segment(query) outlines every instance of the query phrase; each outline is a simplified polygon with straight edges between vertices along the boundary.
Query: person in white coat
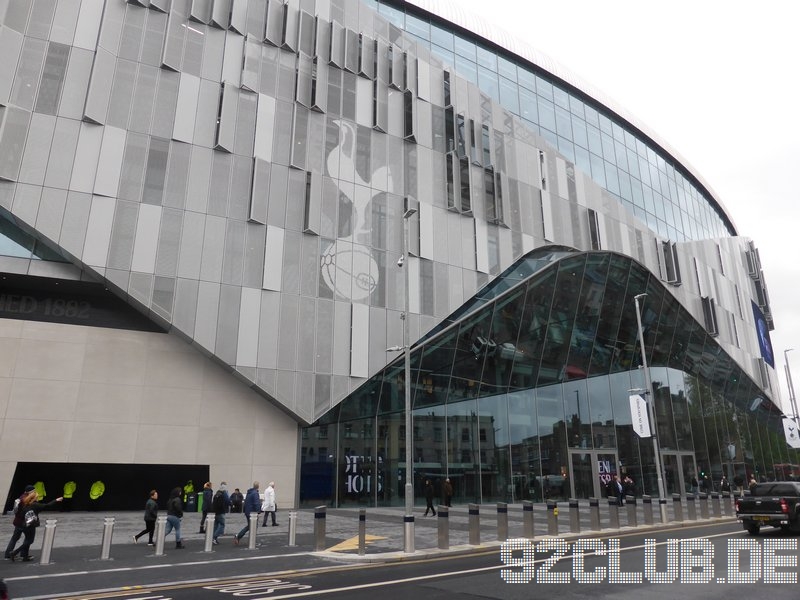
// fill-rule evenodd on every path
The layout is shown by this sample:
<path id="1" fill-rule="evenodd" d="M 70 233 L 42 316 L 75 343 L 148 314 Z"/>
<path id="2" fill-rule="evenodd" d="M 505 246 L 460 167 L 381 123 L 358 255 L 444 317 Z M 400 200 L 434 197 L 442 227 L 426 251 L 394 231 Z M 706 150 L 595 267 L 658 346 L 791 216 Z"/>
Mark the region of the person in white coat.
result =
<path id="1" fill-rule="evenodd" d="M 267 527 L 268 516 L 271 515 L 272 526 L 278 526 L 276 519 L 276 513 L 277 509 L 275 487 L 275 483 L 271 480 L 265 490 L 263 503 L 261 509 L 264 514 L 263 527 Z"/>

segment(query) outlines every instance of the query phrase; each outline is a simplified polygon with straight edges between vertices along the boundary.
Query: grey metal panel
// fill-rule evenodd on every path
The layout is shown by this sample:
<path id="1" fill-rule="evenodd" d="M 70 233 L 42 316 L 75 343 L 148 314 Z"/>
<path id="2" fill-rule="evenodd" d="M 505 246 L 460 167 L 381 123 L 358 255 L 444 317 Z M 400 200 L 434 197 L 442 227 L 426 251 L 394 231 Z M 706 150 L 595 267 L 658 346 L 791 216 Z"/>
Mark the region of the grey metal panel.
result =
<path id="1" fill-rule="evenodd" d="M 281 47 L 293 51 L 297 51 L 298 45 L 298 40 L 300 17 L 299 11 L 297 7 L 287 3 L 284 19 L 283 37 Z"/>
<path id="2" fill-rule="evenodd" d="M 8 27 L 0 27 L 0 55 L 3 59 L 0 63 L 0 104 L 7 104 L 11 94 L 11 90 L 14 79 L 14 75 L 22 51 L 23 39 L 23 35 Z"/>
<path id="3" fill-rule="evenodd" d="M 207 215 L 202 250 L 202 258 L 200 276 L 200 280 L 215 281 L 221 281 L 221 277 L 225 237 L 226 219 L 222 217 Z"/>
<path id="4" fill-rule="evenodd" d="M 241 288 L 241 303 L 238 311 L 240 316 L 235 364 L 240 367 L 257 367 L 259 337 L 258 335 L 259 329 L 258 325 L 261 311 L 261 291 L 256 289 Z"/>
<path id="5" fill-rule="evenodd" d="M 284 238 L 285 230 L 281 228 L 271 226 L 267 226 L 263 277 L 262 284 L 262 288 L 266 290 L 281 291 L 284 247 Z"/>
<path id="6" fill-rule="evenodd" d="M 241 301 L 241 288 L 236 286 L 221 285 L 215 348 L 215 355 L 227 364 L 231 365 L 235 364 L 238 342 L 238 337 Z"/>
<path id="7" fill-rule="evenodd" d="M 232 0 L 232 5 L 230 17 L 230 28 L 242 35 L 247 34 L 247 8 L 248 0 Z"/>
<path id="8" fill-rule="evenodd" d="M 298 328 L 297 337 L 298 346 L 301 350 L 298 353 L 296 368 L 297 370 L 307 372 L 313 372 L 315 368 L 315 358 L 316 354 L 315 341 L 315 336 L 316 328 L 312 325 L 315 323 L 316 309 L 316 302 L 314 298 L 301 296 L 299 303 L 299 323 L 304 324 Z"/>
<path id="9" fill-rule="evenodd" d="M 189 167 L 191 159 L 191 145 L 178 142 L 172 142 L 170 151 L 170 155 L 163 201 L 163 206 L 175 208 L 183 209 L 185 205 Z"/>
<path id="10" fill-rule="evenodd" d="M 167 70 L 161 70 L 158 74 L 158 78 L 157 89 L 153 109 L 153 114 L 150 132 L 152 135 L 164 138 L 168 138 L 172 137 L 176 115 L 176 110 L 180 80 L 180 75 Z"/>
<path id="11" fill-rule="evenodd" d="M 331 26 L 330 35 L 330 64 L 340 68 L 344 68 L 346 39 L 346 31 L 339 22 L 334 21 L 329 25 Z"/>
<path id="12" fill-rule="evenodd" d="M 103 5 L 95 2 L 81 2 L 73 43 L 75 46 L 89 50 L 94 50 L 97 45 L 100 25 L 103 13 Z"/>
<path id="13" fill-rule="evenodd" d="M 266 224 L 269 186 L 270 176 L 270 164 L 266 161 L 256 158 L 254 160 L 255 164 L 250 197 L 249 220 L 261 224 Z"/>
<path id="14" fill-rule="evenodd" d="M 71 190 L 89 193 L 93 191 L 98 160 L 100 152 L 104 128 L 90 123 L 82 123 L 80 135 L 78 142 L 70 185 Z"/>
<path id="15" fill-rule="evenodd" d="M 228 212 L 228 218 L 244 222 L 248 218 L 251 183 L 253 176 L 252 170 L 253 166 L 253 161 L 250 156 L 232 155 L 231 178 L 229 193 Z"/>
<path id="16" fill-rule="evenodd" d="M 74 119 L 82 119 L 84 105 L 87 95 L 93 60 L 93 53 L 73 47 L 70 54 L 70 58 L 65 77 L 58 114 L 62 116 Z M 0 73 L 0 83 L 4 78 Z M 0 103 L 3 97 L 0 93 Z"/>
<path id="17" fill-rule="evenodd" d="M 113 269 L 130 270 L 138 216 L 139 204 L 125 201 L 117 201 L 108 256 L 108 267 Z"/>
<path id="18" fill-rule="evenodd" d="M 186 209 L 200 213 L 205 213 L 207 209 L 209 188 L 209 180 L 211 171 L 213 156 L 213 151 L 207 148 L 203 148 L 198 146 L 193 146 L 189 174 L 187 195 L 186 198 Z"/>
<path id="19" fill-rule="evenodd" d="M 244 57 L 242 67 L 241 86 L 251 91 L 258 92 L 260 88 L 259 84 L 261 53 L 261 44 L 251 36 L 246 36 L 244 46 Z"/>
<path id="20" fill-rule="evenodd" d="M 202 248 L 205 225 L 205 216 L 196 212 L 186 211 L 183 215 L 183 221 L 182 234 L 180 240 L 180 244 L 178 268 L 178 276 L 183 278 L 192 279 L 199 279 L 202 255 L 199 249 Z"/>
<path id="21" fill-rule="evenodd" d="M 46 186 L 58 188 L 67 189 L 70 181 L 80 129 L 80 122 L 69 119 L 58 118 L 56 124 L 44 182 Z"/>
<path id="22" fill-rule="evenodd" d="M 284 235 L 284 242 L 281 289 L 285 298 L 287 294 L 295 295 L 299 294 L 299 279 L 301 239 L 301 234 L 287 229 Z"/>
<path id="23" fill-rule="evenodd" d="M 401 50 L 398 46 L 392 45 L 391 48 L 391 70 L 390 83 L 391 87 L 400 90 L 406 90 L 406 68 L 407 54 Z"/>
<path id="24" fill-rule="evenodd" d="M 263 278 L 266 237 L 266 227 L 252 223 L 246 223 L 246 239 L 243 274 L 242 281 L 243 286 L 261 289 Z"/>
<path id="25" fill-rule="evenodd" d="M 278 369 L 293 370 L 296 368 L 296 356 L 298 348 L 298 330 L 299 304 L 296 298 L 282 294 L 281 299 L 280 318 L 278 338 Z"/>
<path id="26" fill-rule="evenodd" d="M 308 109 L 296 104 L 292 124 L 292 138 L 290 158 L 290 165 L 295 168 L 305 170 L 306 164 L 306 144 L 308 136 Z M 293 195 L 290 199 L 301 203 L 302 196 Z"/>
<path id="27" fill-rule="evenodd" d="M 169 321 L 171 321 L 175 292 L 176 283 L 174 278 L 160 277 L 153 277 L 153 285 L 151 307 L 154 313 Z"/>
<path id="28" fill-rule="evenodd" d="M 217 120 L 219 116 L 219 105 L 221 98 L 220 89 L 220 83 L 201 79 L 195 119 L 194 132 L 194 144 L 210 148 L 214 146 L 217 126 Z"/>
<path id="29" fill-rule="evenodd" d="M 231 155 L 223 152 L 214 152 L 210 181 L 209 198 L 207 213 L 213 215 L 225 217 L 228 211 L 228 200 L 230 184 L 231 164 Z"/>
<path id="30" fill-rule="evenodd" d="M 18 178 L 20 182 L 42 185 L 45 177 L 49 154 L 56 123 L 56 118 L 48 115 L 32 114 L 28 134 L 25 144 L 25 148 L 22 154 L 22 161 Z"/>
<path id="31" fill-rule="evenodd" d="M 11 92 L 10 103 L 26 110 L 33 110 L 34 105 L 47 50 L 47 43 L 43 40 L 27 37 L 24 41 Z"/>
<path id="32" fill-rule="evenodd" d="M 328 64 L 320 59 L 315 58 L 313 66 L 313 83 L 311 100 L 313 109 L 322 112 L 327 112 L 327 103 L 328 81 L 329 68 Z"/>
<path id="33" fill-rule="evenodd" d="M 369 356 L 369 338 L 370 334 L 369 311 L 369 306 L 360 304 L 350 304 L 352 321 L 350 344 L 350 364 L 349 375 L 356 377 L 367 377 L 369 370 L 368 362 Z"/>
<path id="34" fill-rule="evenodd" d="M 120 35 L 119 48 L 115 54 L 120 58 L 138 61 L 139 59 L 142 46 L 142 40 L 145 27 L 145 19 L 148 12 L 137 7 L 128 6 L 125 14 L 124 23 L 119 35 Z"/>
<path id="35" fill-rule="evenodd" d="M 77 257 L 82 256 L 92 200 L 91 195 L 74 192 L 69 192 L 66 204 L 69 208 L 64 210 L 62 225 L 59 235 L 55 235 L 53 239 L 67 252 Z"/>
<path id="36" fill-rule="evenodd" d="M 273 164 L 288 165 L 291 149 L 292 137 L 291 133 L 293 120 L 294 105 L 287 102 L 277 101 L 276 106 L 274 125 L 272 160 Z"/>
<path id="37" fill-rule="evenodd" d="M 147 158 L 148 136 L 129 132 L 127 136 L 125 153 L 123 161 L 118 194 L 119 198 L 139 202 L 141 197 L 143 180 Z"/>
<path id="38" fill-rule="evenodd" d="M 190 18 L 201 23 L 207 24 L 211 21 L 212 15 L 212 11 L 214 0 L 191 0 Z"/>
<path id="39" fill-rule="evenodd" d="M 161 61 L 162 66 L 177 71 L 181 70 L 186 33 L 189 25 L 188 18 L 175 11 L 170 11 L 167 22 L 165 40 L 162 52 Z"/>
<path id="40" fill-rule="evenodd" d="M 201 281 L 198 289 L 197 308 L 194 332 L 194 341 L 204 348 L 213 353 L 216 345 L 217 321 L 219 312 L 220 294 L 220 285 L 216 283 Z"/>
<path id="41" fill-rule="evenodd" d="M 351 29 L 345 29 L 344 60 L 344 69 L 352 73 L 358 73 L 360 52 L 359 33 Z"/>
<path id="42" fill-rule="evenodd" d="M 159 69 L 146 65 L 140 65 L 132 103 L 130 119 L 128 129 L 140 133 L 149 133 L 152 118 L 153 108 Z"/>
<path id="43" fill-rule="evenodd" d="M 203 49 L 202 71 L 201 74 L 202 78 L 211 81 L 217 81 L 221 80 L 226 36 L 226 32 L 221 30 L 211 27 L 206 29 L 205 36 L 205 43 Z"/>
<path id="44" fill-rule="evenodd" d="M 305 11 L 300 11 L 298 42 L 298 52 L 310 57 L 314 56 L 315 50 L 314 46 L 316 27 L 316 21 L 313 15 Z"/>
<path id="45" fill-rule="evenodd" d="M 13 197 L 15 193 L 17 184 L 8 181 L 0 180 L 0 206 L 10 211 L 13 204 Z"/>
<path id="46" fill-rule="evenodd" d="M 81 4 L 81 0 L 59 0 L 57 4 L 50 34 L 51 41 L 72 45 L 75 34 Z"/>
<path id="47" fill-rule="evenodd" d="M 141 202 L 153 205 L 161 205 L 162 203 L 167 168 L 169 155 L 169 141 L 161 138 L 151 137 L 148 151 L 148 155 L 144 179 L 144 185 Z"/>
<path id="48" fill-rule="evenodd" d="M 232 0 L 214 0 L 212 9 L 211 24 L 226 30 L 230 25 L 230 19 Z"/>
<path id="49" fill-rule="evenodd" d="M 145 273 L 154 273 L 155 265 L 162 210 L 160 206 L 142 204 L 139 209 L 130 270 Z"/>
<path id="50" fill-rule="evenodd" d="M 128 295 L 133 299 L 145 306 L 150 306 L 154 281 L 154 277 L 150 274 L 131 272 L 129 278 L 127 289 Z"/>
<path id="51" fill-rule="evenodd" d="M 257 103 L 258 95 L 241 89 L 238 95 L 238 108 L 237 112 L 234 149 L 234 153 L 243 156 L 252 157 L 254 154 L 254 149 L 256 122 Z"/>
<path id="52" fill-rule="evenodd" d="M 127 129 L 131 111 L 131 104 L 133 97 L 133 92 L 136 81 L 139 64 L 133 61 L 118 59 L 116 63 L 114 78 L 105 123 L 120 128 Z"/>
<path id="53" fill-rule="evenodd" d="M 331 40 L 331 27 L 330 23 L 318 14 L 315 19 L 315 29 L 316 27 L 315 40 L 314 57 L 325 63 L 330 62 Z"/>
<path id="54" fill-rule="evenodd" d="M 41 197 L 40 206 L 35 223 L 35 229 L 41 234 L 57 243 L 60 235 L 67 198 L 67 191 L 48 188 L 43 188 Z"/>
<path id="55" fill-rule="evenodd" d="M 188 332 L 193 331 L 196 317 L 199 282 L 195 280 L 185 279 L 178 279 L 176 283 L 176 288 L 173 312 L 173 323 L 178 330 Z"/>
<path id="56" fill-rule="evenodd" d="M 97 40 L 97 45 L 115 55 L 118 54 L 121 37 L 125 19 L 125 15 L 128 8 L 124 2 L 105 2 L 102 8 L 102 23 Z M 137 7 L 131 7 L 135 10 L 139 10 Z"/>
<path id="57" fill-rule="evenodd" d="M 385 366 L 387 359 L 387 355 L 386 348 L 396 343 L 397 339 L 387 338 L 387 318 L 394 320 L 395 315 L 387 313 L 383 308 L 372 306 L 369 311 L 369 325 L 370 335 L 368 339 L 369 365 L 369 372 L 372 373 Z M 411 306 L 409 311 L 419 312 L 418 307 Z M 411 276 L 411 281 L 415 281 L 419 278 Z"/>
<path id="58" fill-rule="evenodd" d="M 261 297 L 261 312 L 259 323 L 258 367 L 263 368 L 275 368 L 277 365 L 278 349 L 278 328 L 280 320 L 280 307 L 281 295 L 276 292 L 262 292 Z"/>
<path id="59" fill-rule="evenodd" d="M 272 161 L 272 154 L 275 113 L 275 99 L 259 93 L 258 100 L 256 123 L 255 131 L 256 129 L 254 152 L 255 157 L 268 162 Z"/>
<path id="60" fill-rule="evenodd" d="M 232 220 L 228 220 L 225 240 L 221 282 L 224 284 L 241 286 L 242 280 L 244 250 L 246 227 L 245 222 Z"/>
<path id="61" fill-rule="evenodd" d="M 15 217 L 28 224 L 35 223 L 41 200 L 42 187 L 19 183 L 16 188 L 11 212 Z"/>
<path id="62" fill-rule="evenodd" d="M 97 171 L 94 183 L 94 194 L 116 197 L 118 191 L 126 138 L 126 130 L 108 126 L 104 126 L 103 131 L 102 145 L 100 151 Z"/>
<path id="63" fill-rule="evenodd" d="M 367 127 L 372 127 L 373 123 L 373 82 L 363 78 L 356 79 L 356 122 L 360 125 Z"/>
<path id="64" fill-rule="evenodd" d="M 321 230 L 322 189 L 322 178 L 319 174 L 308 171 L 306 174 L 307 183 L 305 193 L 305 200 L 304 215 L 303 232 L 319 235 Z"/>
<path id="65" fill-rule="evenodd" d="M 318 280 L 320 259 L 320 254 L 319 249 L 320 241 L 318 237 L 310 235 L 303 235 L 301 239 L 300 282 L 300 296 L 315 297 L 319 286 Z"/>
<path id="66" fill-rule="evenodd" d="M 333 322 L 334 302 L 329 300 L 317 299 L 317 313 L 315 321 L 316 325 L 317 340 L 316 345 L 317 354 L 316 359 L 316 373 L 328 374 L 332 373 L 333 347 L 334 338 L 333 333 Z"/>
<path id="67" fill-rule="evenodd" d="M 312 103 L 312 75 L 314 70 L 314 66 L 311 57 L 302 54 L 297 55 L 297 69 L 296 94 L 295 101 L 306 107 L 311 107 Z"/>
<path id="68" fill-rule="evenodd" d="M 166 36 L 167 15 L 161 12 L 154 10 L 146 11 L 145 28 L 141 51 L 139 59 L 142 63 L 158 67 L 161 62 L 161 51 L 163 47 Z"/>
<path id="69" fill-rule="evenodd" d="M 172 0 L 147 0 L 149 3 L 149 7 L 151 8 L 165 13 L 169 11 L 171 6 Z"/>
<path id="70" fill-rule="evenodd" d="M 98 48 L 95 56 L 83 115 L 84 119 L 92 120 L 97 123 L 104 123 L 107 112 L 116 61 L 112 55 L 104 49 Z"/>
<path id="71" fill-rule="evenodd" d="M 176 277 L 183 221 L 183 215 L 181 211 L 164 208 L 161 217 L 161 226 L 158 235 L 158 243 L 154 274 L 172 278 Z"/>
<path id="72" fill-rule="evenodd" d="M 376 44 L 377 42 L 363 33 L 359 35 L 359 42 L 360 48 L 358 73 L 370 79 L 375 78 Z"/>
<path id="73" fill-rule="evenodd" d="M 220 118 L 218 124 L 214 148 L 233 152 L 234 148 L 236 127 L 236 117 L 238 109 L 238 102 L 239 92 L 238 88 L 229 83 L 224 83 L 222 87 Z"/>
<path id="74" fill-rule="evenodd" d="M 107 266 L 107 259 L 116 203 L 113 199 L 94 196 L 92 200 L 85 240 L 82 253 L 82 261 L 89 266 L 102 268 Z"/>
<path id="75" fill-rule="evenodd" d="M 263 41 L 273 44 L 275 46 L 281 46 L 283 39 L 284 15 L 287 8 L 284 3 L 279 0 L 268 0 L 266 11 L 266 23 Z"/>

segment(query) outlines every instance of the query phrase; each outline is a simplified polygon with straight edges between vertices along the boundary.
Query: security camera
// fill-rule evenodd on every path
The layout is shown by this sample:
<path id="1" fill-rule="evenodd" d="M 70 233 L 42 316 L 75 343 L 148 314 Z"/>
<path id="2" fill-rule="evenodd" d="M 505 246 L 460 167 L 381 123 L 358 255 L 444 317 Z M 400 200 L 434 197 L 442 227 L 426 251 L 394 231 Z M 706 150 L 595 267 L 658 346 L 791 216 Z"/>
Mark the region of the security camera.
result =
<path id="1" fill-rule="evenodd" d="M 404 263 L 404 255 L 401 255 L 397 262 L 397 266 L 399 267 L 403 267 Z"/>

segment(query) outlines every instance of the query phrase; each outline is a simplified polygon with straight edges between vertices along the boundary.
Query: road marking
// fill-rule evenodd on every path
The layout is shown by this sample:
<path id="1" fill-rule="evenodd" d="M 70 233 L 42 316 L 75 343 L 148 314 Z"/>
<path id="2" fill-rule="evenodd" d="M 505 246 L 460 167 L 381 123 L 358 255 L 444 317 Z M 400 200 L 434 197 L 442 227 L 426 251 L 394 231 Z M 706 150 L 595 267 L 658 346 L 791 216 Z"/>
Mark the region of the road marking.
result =
<path id="1" fill-rule="evenodd" d="M 348 551 L 358 549 L 359 545 L 359 536 L 355 536 L 331 547 L 326 550 L 328 551 L 337 552 Z M 365 537 L 365 544 L 369 544 L 375 541 L 387 539 L 386 536 L 377 536 L 366 534 Z"/>

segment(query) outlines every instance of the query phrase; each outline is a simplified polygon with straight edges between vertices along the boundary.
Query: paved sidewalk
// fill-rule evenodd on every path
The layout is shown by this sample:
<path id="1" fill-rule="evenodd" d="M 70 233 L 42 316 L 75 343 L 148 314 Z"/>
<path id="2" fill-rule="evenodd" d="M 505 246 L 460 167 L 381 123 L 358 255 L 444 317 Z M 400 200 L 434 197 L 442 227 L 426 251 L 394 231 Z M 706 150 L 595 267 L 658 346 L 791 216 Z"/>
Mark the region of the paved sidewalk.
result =
<path id="1" fill-rule="evenodd" d="M 198 553 L 206 560 L 243 558 L 258 555 L 308 555 L 345 560 L 390 560 L 444 553 L 438 547 L 438 517 L 423 517 L 423 508 L 415 507 L 415 555 L 403 554 L 403 507 L 371 507 L 366 509 L 366 556 L 359 556 L 357 543 L 359 508 L 326 508 L 325 551 L 316 552 L 314 530 L 315 518 L 313 509 L 296 509 L 296 546 L 288 546 L 289 510 L 279 510 L 277 527 L 258 525 L 257 548 L 249 551 L 247 535 L 237 547 L 232 538 L 245 524 L 244 514 L 227 514 L 226 533 L 209 554 L 204 552 L 205 536 L 199 533 L 200 513 L 185 513 L 182 525 L 185 550 L 175 550 L 174 533 L 166 538 L 164 548 L 170 562 L 198 561 Z M 100 560 L 105 517 L 114 517 L 114 527 L 110 555 L 114 567 L 150 564 L 163 558 L 155 555 L 155 547 L 148 547 L 146 536 L 134 544 L 131 537 L 143 529 L 142 511 L 116 513 L 94 512 L 43 513 L 43 517 L 57 521 L 50 565 L 39 565 L 45 530 L 44 523 L 40 526 L 32 550 L 35 560 L 23 566 L 35 565 L 50 572 L 108 569 L 109 561 Z M 469 506 L 452 506 L 448 520 L 450 553 L 490 549 L 498 547 L 496 505 L 481 505 L 480 510 L 480 545 L 469 545 Z M 557 522 L 558 535 L 563 537 L 633 531 L 626 507 L 619 507 L 619 527 L 613 527 L 607 501 L 599 502 L 600 532 L 592 530 L 588 500 L 579 503 L 581 534 L 571 534 L 569 509 L 567 502 L 559 503 Z M 508 506 L 508 538 L 523 537 L 523 508 L 520 504 Z M 533 504 L 534 536 L 548 536 L 548 513 L 545 504 Z M 681 526 L 670 500 L 666 525 L 661 524 L 658 505 L 654 504 L 654 528 Z M 0 577 L 8 576 L 22 566 L 0 561 Z M 4 515 L 0 520 L 5 525 L 6 537 L 0 540 L 4 545 L 12 534 L 11 515 Z M 640 501 L 636 508 L 637 528 L 643 528 L 645 521 L 644 507 Z M 709 521 L 734 521 L 722 511 L 716 520 L 709 501 Z M 683 501 L 683 524 L 689 525 L 687 506 Z M 701 509 L 697 507 L 697 518 L 701 518 Z"/>

